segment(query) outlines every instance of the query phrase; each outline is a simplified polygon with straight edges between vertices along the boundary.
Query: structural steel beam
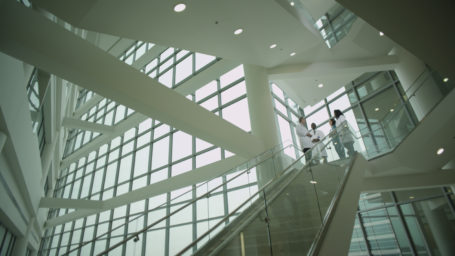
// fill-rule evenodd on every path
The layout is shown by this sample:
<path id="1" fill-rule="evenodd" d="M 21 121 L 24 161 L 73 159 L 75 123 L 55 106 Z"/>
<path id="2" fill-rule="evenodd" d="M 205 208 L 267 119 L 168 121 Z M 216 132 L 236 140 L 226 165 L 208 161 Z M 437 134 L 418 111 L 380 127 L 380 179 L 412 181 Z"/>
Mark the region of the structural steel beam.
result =
<path id="1" fill-rule="evenodd" d="M 203 182 L 219 176 L 231 169 L 241 164 L 245 159 L 238 156 L 232 156 L 232 157 L 210 164 L 159 182 L 147 186 L 113 198 L 103 201 L 100 208 L 87 209 L 94 204 L 87 204 L 85 209 L 81 208 L 68 214 L 51 219 L 46 222 L 46 227 L 50 227 L 58 225 L 94 214 L 130 203 L 145 199 L 168 192 Z M 52 206 L 57 207 L 61 202 L 60 206 L 65 206 L 68 201 L 56 202 Z M 51 203 L 46 201 L 45 207 L 46 206 Z"/>
<path id="2" fill-rule="evenodd" d="M 215 145 L 220 146 L 236 154 L 249 158 L 264 150 L 262 142 L 256 137 L 243 131 L 239 128 L 159 83 L 88 42 L 61 27 L 32 10 L 12 1 L 5 1 L 1 3 L 0 20 L 0 32 L 3 36 L 0 42 L 0 50 L 8 54 L 97 93 L 135 110 L 145 115 L 163 122 Z"/>
<path id="3" fill-rule="evenodd" d="M 62 122 L 62 125 L 67 128 L 72 128 L 79 129 L 96 132 L 105 134 L 106 133 L 110 133 L 114 132 L 114 128 L 115 127 L 106 125 L 85 121 L 81 121 L 83 120 L 73 118 L 65 117 Z"/>

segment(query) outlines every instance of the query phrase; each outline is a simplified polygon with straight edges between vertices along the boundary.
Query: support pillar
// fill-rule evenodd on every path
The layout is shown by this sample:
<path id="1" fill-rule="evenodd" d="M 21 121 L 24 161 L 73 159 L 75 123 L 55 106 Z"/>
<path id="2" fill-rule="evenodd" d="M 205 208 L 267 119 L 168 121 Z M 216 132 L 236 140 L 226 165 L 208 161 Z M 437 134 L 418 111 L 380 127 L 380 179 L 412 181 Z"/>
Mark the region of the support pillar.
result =
<path id="1" fill-rule="evenodd" d="M 421 202 L 425 217 L 427 221 L 435 242 L 441 255 L 455 255 L 455 245 L 453 242 L 455 239 L 455 235 L 453 231 L 449 220 L 441 204 L 437 204 L 440 203 L 431 201 L 429 202 Z"/>
<path id="2" fill-rule="evenodd" d="M 428 69 L 422 61 L 404 49 L 401 48 L 393 49 L 400 58 L 400 63 L 396 65 L 395 71 L 401 83 L 407 97 L 410 98 L 410 104 L 414 111 L 418 121 L 422 120 L 425 115 L 431 110 L 433 106 L 441 100 L 443 96 L 441 91 L 438 86 L 439 81 L 435 81 L 430 74 Z"/>
<path id="3" fill-rule="evenodd" d="M 253 65 L 244 65 L 244 70 L 247 93 L 252 134 L 259 138 L 264 145 L 263 151 L 271 148 L 279 144 L 280 142 L 277 125 L 276 124 L 272 97 L 268 79 L 267 71 L 265 67 Z M 275 176 L 275 171 L 282 171 L 277 169 L 281 167 L 281 165 L 277 165 L 272 159 L 263 164 L 265 165 L 257 167 L 258 185 L 260 187 Z M 275 165 L 278 168 L 274 168 Z"/>
<path id="4" fill-rule="evenodd" d="M 11 255 L 23 256 L 27 255 L 27 253 L 28 243 L 32 227 L 33 227 L 35 221 L 35 217 L 32 217 L 29 222 L 25 233 L 23 236 L 17 237 L 13 250 L 13 254 Z"/>

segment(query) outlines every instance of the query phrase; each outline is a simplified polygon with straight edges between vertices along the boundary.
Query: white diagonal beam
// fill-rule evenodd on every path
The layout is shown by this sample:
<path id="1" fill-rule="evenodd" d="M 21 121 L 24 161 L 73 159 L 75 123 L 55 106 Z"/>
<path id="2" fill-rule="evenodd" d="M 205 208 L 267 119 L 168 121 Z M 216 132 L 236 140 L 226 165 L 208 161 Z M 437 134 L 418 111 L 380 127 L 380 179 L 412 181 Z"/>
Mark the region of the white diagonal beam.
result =
<path id="1" fill-rule="evenodd" d="M 143 121 L 147 119 L 147 117 L 141 114 L 136 112 L 115 126 L 114 127 L 113 131 L 109 133 L 105 133 L 91 141 L 61 161 L 61 168 L 63 169 L 69 166 L 72 162 L 76 161 L 82 157 L 97 149 L 106 143 L 107 143 L 116 137 L 120 136 L 128 130 L 135 126 L 139 124 Z"/>
<path id="2" fill-rule="evenodd" d="M 347 72 L 352 72 L 361 73 L 382 70 L 392 70 L 399 62 L 399 58 L 395 55 L 388 55 L 379 57 L 347 60 L 339 61 L 304 63 L 278 66 L 273 68 L 268 69 L 269 78 L 273 80 L 290 79 L 294 79 L 300 76 L 309 76 L 307 77 L 319 76 L 329 74 L 341 74 Z"/>
<path id="3" fill-rule="evenodd" d="M 67 128 L 72 128 L 85 130 L 95 132 L 101 133 L 105 134 L 106 132 L 108 134 L 114 132 L 114 128 L 115 127 L 106 125 L 85 121 L 81 121 L 83 120 L 73 118 L 65 117 L 62 122 L 62 125 Z"/>
<path id="4" fill-rule="evenodd" d="M 159 182 L 147 186 L 113 198 L 103 201 L 101 208 L 93 209 L 80 209 L 65 215 L 50 219 L 46 223 L 46 227 L 51 227 L 104 211 L 106 210 L 115 208 L 126 204 L 131 203 L 158 195 L 205 181 L 219 176 L 236 166 L 240 165 L 245 159 L 238 156 L 232 156 L 232 157 L 210 164 Z"/>
<path id="5" fill-rule="evenodd" d="M 211 65 L 202 71 L 198 74 L 192 77 L 177 87 L 175 90 L 185 96 L 195 92 L 198 89 L 224 74 L 239 65 L 238 62 L 225 59 L 222 59 Z"/>
<path id="6" fill-rule="evenodd" d="M 403 175 L 393 175 L 378 177 L 364 178 L 363 185 L 363 191 L 368 192 L 387 191 L 394 190 L 406 190 L 420 188 L 426 188 L 431 187 L 452 185 L 455 184 L 455 173 L 452 171 L 440 170 L 422 173 L 414 173 Z"/>
<path id="7" fill-rule="evenodd" d="M 140 58 L 133 62 L 131 66 L 132 66 L 137 69 L 141 69 L 143 66 L 147 64 L 154 59 L 159 56 L 160 53 L 167 49 L 167 47 L 158 45 L 154 45 L 151 49 L 147 50 Z"/>
<path id="8" fill-rule="evenodd" d="M 43 197 L 40 201 L 39 207 L 42 208 L 61 208 L 82 209 L 102 209 L 103 205 L 103 201 L 93 200 L 73 199 L 55 198 Z"/>
<path id="9" fill-rule="evenodd" d="M 95 150 L 100 146 L 110 141 L 116 137 L 121 135 L 132 127 L 137 126 L 148 117 L 136 112 L 133 114 L 126 120 L 114 126 L 114 133 L 107 134 L 103 134 L 70 155 L 62 161 L 61 166 L 62 168 L 66 168 L 70 164 L 75 161 Z M 196 75 L 186 81 L 173 90 L 185 96 L 192 93 L 209 82 L 217 78 L 234 67 L 238 65 L 238 63 L 225 60 L 220 60 Z"/>
<path id="10" fill-rule="evenodd" d="M 97 93 L 146 115 L 150 117 L 161 121 L 213 144 L 245 157 L 251 157 L 264 150 L 262 142 L 256 137 L 244 131 L 207 110 L 188 100 L 184 97 L 118 60 L 112 56 L 93 45 L 36 13 L 32 10 L 12 1 L 5 1 L 1 3 L 0 21 L 2 38 L 0 42 L 0 49 L 8 54 Z M 32 43 L 38 41 L 42 42 L 40 44 Z M 41 36 L 45 33 L 46 37 Z"/>
<path id="11" fill-rule="evenodd" d="M 102 96 L 95 94 L 92 97 L 81 106 L 74 111 L 73 116 L 73 117 L 77 119 L 81 118 L 81 116 L 87 112 L 93 107 L 97 105 L 103 98 Z"/>

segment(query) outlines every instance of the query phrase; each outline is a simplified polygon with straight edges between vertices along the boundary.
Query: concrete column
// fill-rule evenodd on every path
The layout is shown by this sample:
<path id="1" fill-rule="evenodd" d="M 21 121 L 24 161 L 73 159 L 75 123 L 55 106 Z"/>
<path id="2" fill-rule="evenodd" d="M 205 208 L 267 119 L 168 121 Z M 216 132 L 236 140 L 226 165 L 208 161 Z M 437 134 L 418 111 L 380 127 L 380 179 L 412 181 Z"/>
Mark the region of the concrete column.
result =
<path id="1" fill-rule="evenodd" d="M 13 254 L 11 255 L 21 256 L 25 256 L 27 251 L 29 237 L 30 237 L 31 230 L 33 226 L 35 221 L 35 217 L 33 217 L 28 224 L 26 231 L 24 235 L 25 236 L 17 237 L 13 250 Z"/>
<path id="2" fill-rule="evenodd" d="M 258 137 L 264 144 L 264 149 L 268 149 L 280 143 L 277 125 L 276 127 L 275 117 L 271 92 L 269 85 L 266 68 L 253 65 L 244 65 L 244 69 L 247 93 L 250 118 L 251 122 L 252 134 Z"/>
<path id="3" fill-rule="evenodd" d="M 276 126 L 275 115 L 273 105 L 273 100 L 269 84 L 266 68 L 260 66 L 250 65 L 244 65 L 245 80 L 246 84 L 248 103 L 252 133 L 261 140 L 264 145 L 264 151 L 278 145 L 280 142 L 277 125 Z M 282 165 L 277 163 L 279 159 L 269 160 L 257 168 L 258 184 L 260 187 L 275 176 L 277 168 L 281 168 Z"/>
<path id="4" fill-rule="evenodd" d="M 431 200 L 430 202 L 421 202 L 425 217 L 427 221 L 435 242 L 441 255 L 455 255 L 455 244 L 452 242 L 455 241 L 455 234 L 451 228 L 451 224 L 446 215 L 443 208 L 439 205 L 435 205 Z"/>
<path id="5" fill-rule="evenodd" d="M 400 63 L 396 65 L 395 71 L 399 79 L 406 94 L 410 99 L 410 103 L 419 121 L 427 114 L 436 103 L 440 101 L 443 95 L 437 84 L 429 73 L 424 63 L 419 59 L 404 49 L 401 48 L 393 49 L 400 58 Z"/>

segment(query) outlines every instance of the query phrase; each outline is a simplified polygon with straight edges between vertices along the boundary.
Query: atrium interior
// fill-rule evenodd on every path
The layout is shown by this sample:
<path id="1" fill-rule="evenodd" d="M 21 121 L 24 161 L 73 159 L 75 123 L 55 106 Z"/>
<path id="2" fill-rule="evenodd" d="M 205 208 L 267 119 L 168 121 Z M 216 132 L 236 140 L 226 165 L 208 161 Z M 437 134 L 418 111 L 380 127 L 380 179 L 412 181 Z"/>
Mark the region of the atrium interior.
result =
<path id="1" fill-rule="evenodd" d="M 316 0 L 146 1 L 0 0 L 0 255 L 303 255 L 455 255 L 455 72 L 455 39 L 450 21 L 455 5 L 451 0 L 420 2 L 408 1 Z M 323 135 L 307 154 L 303 154 L 297 130 L 301 116 L 310 130 L 313 123 Z M 329 122 L 340 109 L 347 122 L 334 128 Z M 346 145 L 350 142 L 355 151 L 351 153 Z"/>

